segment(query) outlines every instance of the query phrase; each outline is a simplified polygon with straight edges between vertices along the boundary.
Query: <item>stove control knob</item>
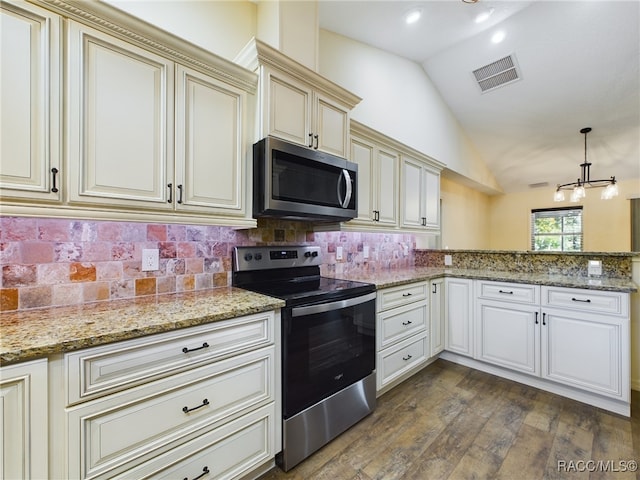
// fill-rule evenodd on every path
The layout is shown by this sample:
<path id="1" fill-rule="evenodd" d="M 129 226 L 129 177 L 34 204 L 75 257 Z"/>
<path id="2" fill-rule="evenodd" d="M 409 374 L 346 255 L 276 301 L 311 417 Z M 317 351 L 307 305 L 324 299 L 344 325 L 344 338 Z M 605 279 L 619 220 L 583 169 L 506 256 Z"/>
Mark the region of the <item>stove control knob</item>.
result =
<path id="1" fill-rule="evenodd" d="M 247 261 L 251 261 L 253 257 L 251 253 L 246 253 L 244 257 L 244 260 Z"/>
<path id="2" fill-rule="evenodd" d="M 262 259 L 262 254 L 260 253 L 256 253 L 254 258 L 258 261 Z"/>
<path id="3" fill-rule="evenodd" d="M 312 253 L 311 251 L 311 255 L 312 257 L 316 257 L 318 256 L 318 252 L 317 251 L 313 251 Z"/>
<path id="4" fill-rule="evenodd" d="M 306 251 L 304 254 L 305 257 L 308 258 L 312 256 L 312 253 L 310 251 Z"/>

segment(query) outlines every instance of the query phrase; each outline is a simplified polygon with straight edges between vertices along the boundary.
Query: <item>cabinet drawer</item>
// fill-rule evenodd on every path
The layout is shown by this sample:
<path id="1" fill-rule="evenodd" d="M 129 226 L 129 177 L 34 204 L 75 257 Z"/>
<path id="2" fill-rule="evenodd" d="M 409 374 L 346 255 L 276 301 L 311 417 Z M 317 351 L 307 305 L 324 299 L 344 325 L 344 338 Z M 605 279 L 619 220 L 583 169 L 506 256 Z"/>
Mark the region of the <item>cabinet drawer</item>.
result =
<path id="1" fill-rule="evenodd" d="M 273 346 L 217 362 L 94 401 L 68 410 L 69 436 L 69 470 L 72 478 L 99 477 L 109 477 L 165 452 L 196 435 L 200 435 L 220 423 L 251 408 L 274 400 L 274 366 L 275 348 Z"/>
<path id="2" fill-rule="evenodd" d="M 404 339 L 421 331 L 426 331 L 428 324 L 427 302 L 423 301 L 418 303 L 414 303 L 386 311 L 378 315 L 378 327 L 379 331 L 378 338 L 380 342 L 378 349 L 384 348 L 396 342 Z"/>
<path id="3" fill-rule="evenodd" d="M 242 317 L 150 336 L 70 353 L 64 356 L 66 373 L 68 380 L 68 405 L 110 393 L 116 392 L 137 385 L 241 352 L 271 344 L 274 340 L 274 311 Z"/>
<path id="4" fill-rule="evenodd" d="M 412 337 L 396 345 L 378 353 L 376 366 L 378 381 L 378 390 L 394 380 L 396 378 L 427 360 L 429 356 L 428 351 L 428 336 L 426 332 Z"/>
<path id="5" fill-rule="evenodd" d="M 540 291 L 540 286 L 512 283 L 506 283 L 487 281 L 479 281 L 477 294 L 478 298 L 491 299 L 528 304 L 535 304 L 539 303 Z"/>
<path id="6" fill-rule="evenodd" d="M 167 479 L 198 478 L 201 474 L 203 479 L 225 479 L 238 478 L 272 459 L 275 453 L 275 417 L 274 404 L 270 404 L 223 426 L 199 436 L 169 452 L 156 458 L 151 461 L 122 473 L 114 478 L 122 479 L 141 478 Z"/>
<path id="7" fill-rule="evenodd" d="M 377 311 L 380 312 L 392 308 L 427 299 L 428 286 L 426 282 L 421 282 L 384 289 L 378 292 L 377 301 Z"/>
<path id="8" fill-rule="evenodd" d="M 568 308 L 572 310 L 578 310 L 587 312 L 600 313 L 627 317 L 629 314 L 629 294 L 621 292 L 613 292 L 594 290 L 565 288 L 559 287 L 542 287 L 542 305 L 551 307 Z"/>

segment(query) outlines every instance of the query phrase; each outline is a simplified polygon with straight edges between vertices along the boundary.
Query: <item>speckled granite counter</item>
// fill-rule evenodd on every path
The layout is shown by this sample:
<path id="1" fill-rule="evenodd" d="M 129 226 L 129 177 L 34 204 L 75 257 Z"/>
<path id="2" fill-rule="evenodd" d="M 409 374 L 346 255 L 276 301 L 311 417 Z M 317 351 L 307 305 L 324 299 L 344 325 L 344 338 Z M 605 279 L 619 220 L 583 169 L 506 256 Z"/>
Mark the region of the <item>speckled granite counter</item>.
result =
<path id="1" fill-rule="evenodd" d="M 500 272 L 487 270 L 461 269 L 454 268 L 450 269 L 426 267 L 418 267 L 411 269 L 380 271 L 369 273 L 359 273 L 336 275 L 351 280 L 374 283 L 378 289 L 401 285 L 441 277 L 452 277 L 520 283 L 577 288 L 581 288 L 625 292 L 635 292 L 638 288 L 633 281 L 617 278 L 571 276 L 554 274 L 513 272 Z"/>
<path id="2" fill-rule="evenodd" d="M 186 293 L 145 297 L 101 303 L 6 313 L 0 314 L 0 364 L 13 363 L 79 349 L 133 338 L 280 308 L 284 306 L 284 302 L 274 298 L 230 287 Z"/>

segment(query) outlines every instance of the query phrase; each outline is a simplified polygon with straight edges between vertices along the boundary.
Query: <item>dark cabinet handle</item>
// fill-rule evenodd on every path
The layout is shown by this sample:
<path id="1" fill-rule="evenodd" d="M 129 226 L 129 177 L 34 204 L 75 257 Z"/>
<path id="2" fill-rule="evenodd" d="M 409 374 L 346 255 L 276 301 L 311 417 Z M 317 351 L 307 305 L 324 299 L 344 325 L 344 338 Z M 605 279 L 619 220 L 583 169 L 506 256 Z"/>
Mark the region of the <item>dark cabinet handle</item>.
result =
<path id="1" fill-rule="evenodd" d="M 59 191 L 59 190 L 56 185 L 57 173 L 58 175 L 59 171 L 57 168 L 53 167 L 52 169 L 51 167 L 52 179 L 52 185 L 51 192 L 56 193 Z"/>
<path id="2" fill-rule="evenodd" d="M 183 185 L 181 184 L 177 186 L 178 192 L 179 193 L 177 202 L 178 204 L 182 204 L 182 203 Z"/>
<path id="3" fill-rule="evenodd" d="M 539 324 L 538 318 L 539 314 L 538 312 L 535 312 L 535 323 L 536 325 Z"/>
<path id="4" fill-rule="evenodd" d="M 183 353 L 187 353 L 200 350 L 209 347 L 209 344 L 206 342 L 204 342 L 201 347 L 198 347 L 190 349 L 186 347 L 185 346 L 182 350 Z"/>
<path id="5" fill-rule="evenodd" d="M 542 323 L 545 327 L 546 325 L 546 313 L 543 313 L 543 319 Z"/>
<path id="6" fill-rule="evenodd" d="M 172 191 L 173 185 L 174 184 L 170 183 L 167 185 L 168 191 L 169 189 L 169 194 L 168 198 L 167 203 L 172 203 Z"/>
<path id="7" fill-rule="evenodd" d="M 412 293 L 409 292 L 409 293 L 402 294 L 403 297 L 407 297 L 412 296 Z"/>
<path id="8" fill-rule="evenodd" d="M 313 147 L 313 134 L 311 133 L 308 134 L 309 138 L 309 142 L 308 147 L 311 148 Z"/>
<path id="9" fill-rule="evenodd" d="M 319 135 L 317 134 L 315 134 L 313 138 L 315 139 L 315 146 L 313 148 L 317 150 L 319 147 Z"/>
<path id="10" fill-rule="evenodd" d="M 407 322 L 402 322 L 402 325 L 407 326 L 413 323 L 411 322 L 413 321 L 405 321 Z"/>
<path id="11" fill-rule="evenodd" d="M 406 361 L 410 360 L 413 357 L 409 354 L 405 357 L 403 357 L 403 360 Z"/>
<path id="12" fill-rule="evenodd" d="M 582 299 L 572 298 L 571 300 L 576 302 L 591 303 L 591 300 L 589 299 Z"/>
<path id="13" fill-rule="evenodd" d="M 433 289 L 432 293 L 436 294 L 437 292 L 437 284 L 433 284 Z"/>
<path id="14" fill-rule="evenodd" d="M 379 221 L 380 217 L 379 216 L 379 211 L 377 210 L 375 210 L 373 211 L 374 215 L 373 221 Z"/>
<path id="15" fill-rule="evenodd" d="M 423 217 L 422 216 L 421 221 L 422 226 L 426 226 L 426 217 Z"/>
<path id="16" fill-rule="evenodd" d="M 192 408 L 188 408 L 187 406 L 183 407 L 182 410 L 185 414 L 203 407 L 209 404 L 208 398 L 207 400 L 206 397 L 203 401 L 203 403 L 197 406 Z"/>
<path id="17" fill-rule="evenodd" d="M 211 473 L 206 465 L 203 469 L 203 473 L 202 473 L 198 476 L 193 478 L 192 480 L 197 480 L 201 478 L 205 475 L 209 473 Z M 182 480 L 189 480 L 188 477 L 184 477 L 184 479 Z"/>
<path id="18" fill-rule="evenodd" d="M 509 294 L 511 295 L 515 293 L 512 291 L 507 291 L 499 290 L 499 293 L 505 294 Z"/>

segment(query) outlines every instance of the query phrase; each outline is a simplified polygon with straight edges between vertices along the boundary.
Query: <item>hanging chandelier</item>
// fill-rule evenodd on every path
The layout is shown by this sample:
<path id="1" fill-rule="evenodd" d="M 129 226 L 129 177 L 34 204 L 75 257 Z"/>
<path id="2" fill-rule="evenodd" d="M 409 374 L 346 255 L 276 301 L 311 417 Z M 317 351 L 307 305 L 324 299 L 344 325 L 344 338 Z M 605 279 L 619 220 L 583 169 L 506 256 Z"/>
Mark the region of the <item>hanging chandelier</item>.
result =
<path id="1" fill-rule="evenodd" d="M 601 194 L 601 199 L 610 199 L 618 195 L 618 187 L 616 181 L 615 176 L 610 177 L 610 179 L 590 180 L 590 170 L 591 164 L 587 160 L 587 134 L 593 129 L 588 126 L 580 130 L 580 133 L 584 134 L 585 149 L 584 158 L 584 163 L 580 164 L 581 170 L 581 177 L 575 182 L 559 185 L 558 184 L 554 196 L 554 201 L 559 202 L 565 200 L 564 190 L 571 190 L 570 201 L 574 202 L 578 202 L 586 196 L 586 189 L 595 188 L 604 188 Z"/>

